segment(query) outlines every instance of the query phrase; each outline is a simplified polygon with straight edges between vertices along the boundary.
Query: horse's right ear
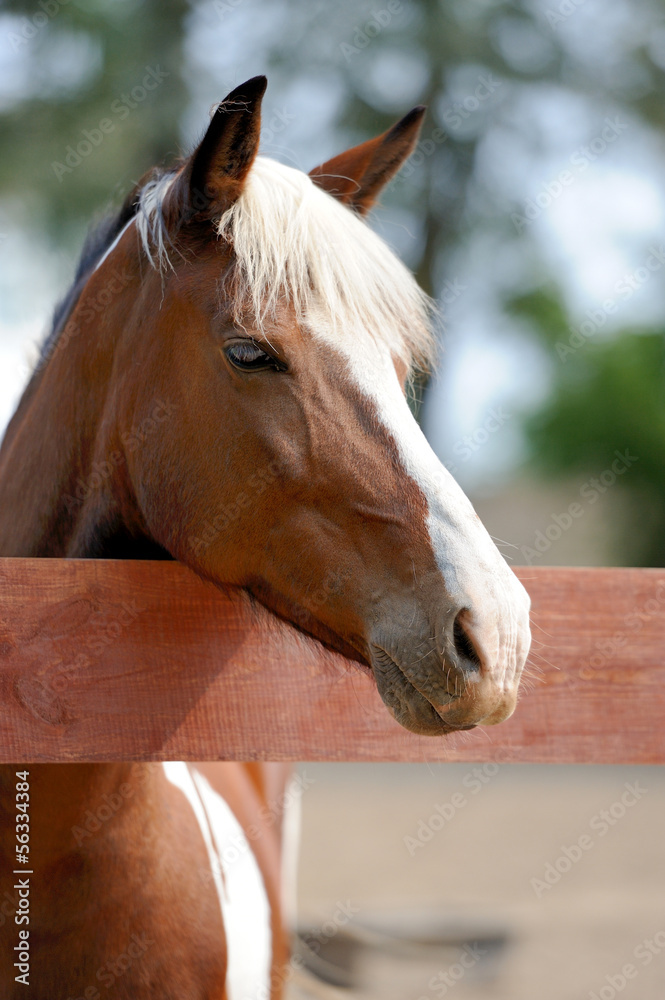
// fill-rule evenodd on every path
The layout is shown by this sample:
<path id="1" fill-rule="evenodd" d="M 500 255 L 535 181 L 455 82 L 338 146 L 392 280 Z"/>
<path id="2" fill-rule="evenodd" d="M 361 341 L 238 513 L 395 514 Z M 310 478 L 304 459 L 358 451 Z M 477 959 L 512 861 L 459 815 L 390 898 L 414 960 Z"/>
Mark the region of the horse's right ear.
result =
<path id="1" fill-rule="evenodd" d="M 234 89 L 217 107 L 204 138 L 189 159 L 182 174 L 182 181 L 186 183 L 185 201 L 188 215 L 219 216 L 236 201 L 242 190 L 243 184 L 258 150 L 261 120 L 260 109 L 267 82 L 266 76 L 257 76 Z"/>

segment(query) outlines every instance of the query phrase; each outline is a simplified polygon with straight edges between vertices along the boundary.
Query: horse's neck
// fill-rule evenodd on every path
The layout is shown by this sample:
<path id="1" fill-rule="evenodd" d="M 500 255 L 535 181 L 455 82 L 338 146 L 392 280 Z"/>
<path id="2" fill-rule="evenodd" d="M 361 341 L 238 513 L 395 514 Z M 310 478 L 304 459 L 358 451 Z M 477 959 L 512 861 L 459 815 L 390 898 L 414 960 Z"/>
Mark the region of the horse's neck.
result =
<path id="1" fill-rule="evenodd" d="M 68 497 L 76 498 L 77 479 L 85 480 L 99 417 L 99 403 L 90 391 L 84 391 L 79 372 L 77 345 L 69 344 L 61 352 L 50 359 L 43 370 L 37 373 L 28 387 L 8 428 L 0 454 L 0 554 L 19 556 L 61 556 L 67 554 L 67 546 L 82 514 L 81 505 L 68 501 Z M 105 386 L 99 385 L 99 398 L 105 394 Z"/>
<path id="2" fill-rule="evenodd" d="M 100 348 L 96 330 L 82 330 L 79 336 L 56 352 L 30 383 L 9 426 L 0 453 L 0 556 L 102 557 L 112 555 L 122 557 L 154 557 L 135 505 L 131 502 L 124 463 L 107 460 L 119 452 L 107 406 L 111 382 L 112 352 Z"/>

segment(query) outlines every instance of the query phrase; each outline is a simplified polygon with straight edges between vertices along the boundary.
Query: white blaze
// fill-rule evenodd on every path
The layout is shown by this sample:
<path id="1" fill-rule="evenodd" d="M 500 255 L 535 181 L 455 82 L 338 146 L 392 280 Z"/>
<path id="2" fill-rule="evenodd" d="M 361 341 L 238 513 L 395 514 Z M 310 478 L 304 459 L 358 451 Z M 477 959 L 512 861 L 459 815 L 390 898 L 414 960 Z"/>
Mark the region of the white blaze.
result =
<path id="1" fill-rule="evenodd" d="M 325 341 L 347 359 L 354 384 L 374 405 L 380 419 L 395 441 L 405 471 L 416 483 L 426 498 L 428 509 L 427 525 L 434 555 L 452 600 L 462 606 L 471 606 L 474 643 L 497 683 L 505 689 L 511 689 L 516 673 L 524 664 L 530 645 L 529 614 L 530 599 L 522 584 L 508 566 L 461 488 L 436 456 L 411 412 L 401 387 L 388 349 L 363 337 L 340 339 L 320 315 L 310 314 L 309 321 L 313 335 Z"/>

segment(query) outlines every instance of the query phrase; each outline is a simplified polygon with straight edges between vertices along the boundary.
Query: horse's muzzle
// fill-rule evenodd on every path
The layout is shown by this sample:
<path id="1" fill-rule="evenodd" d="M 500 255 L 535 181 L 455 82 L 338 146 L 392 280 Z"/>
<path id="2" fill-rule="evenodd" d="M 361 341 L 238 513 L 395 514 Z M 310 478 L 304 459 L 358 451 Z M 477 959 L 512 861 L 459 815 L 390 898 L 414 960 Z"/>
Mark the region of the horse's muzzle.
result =
<path id="1" fill-rule="evenodd" d="M 433 630 L 423 619 L 415 637 L 413 629 L 387 629 L 371 643 L 371 664 L 380 695 L 394 718 L 408 730 L 421 734 L 438 735 L 502 722 L 512 714 L 516 705 L 518 685 L 524 658 L 515 652 L 491 653 L 477 640 L 472 627 L 472 617 L 465 608 L 455 615 L 451 612 L 439 636 L 432 635 Z"/>

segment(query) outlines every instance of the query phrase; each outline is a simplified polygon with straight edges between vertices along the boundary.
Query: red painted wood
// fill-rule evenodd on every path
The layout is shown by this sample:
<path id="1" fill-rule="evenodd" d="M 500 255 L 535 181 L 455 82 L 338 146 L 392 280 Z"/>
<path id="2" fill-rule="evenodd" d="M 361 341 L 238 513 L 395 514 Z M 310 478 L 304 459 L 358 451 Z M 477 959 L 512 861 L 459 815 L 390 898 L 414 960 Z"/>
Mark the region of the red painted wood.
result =
<path id="1" fill-rule="evenodd" d="M 255 759 L 664 763 L 665 754 L 665 570 L 526 568 L 516 570 L 533 599 L 534 647 L 522 696 L 514 717 L 499 726 L 438 738 L 409 735 L 390 718 L 368 672 L 297 633 L 237 592 L 224 594 L 179 564 L 124 561 L 0 559 L 0 757 L 2 761 L 141 759 Z"/>

